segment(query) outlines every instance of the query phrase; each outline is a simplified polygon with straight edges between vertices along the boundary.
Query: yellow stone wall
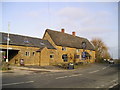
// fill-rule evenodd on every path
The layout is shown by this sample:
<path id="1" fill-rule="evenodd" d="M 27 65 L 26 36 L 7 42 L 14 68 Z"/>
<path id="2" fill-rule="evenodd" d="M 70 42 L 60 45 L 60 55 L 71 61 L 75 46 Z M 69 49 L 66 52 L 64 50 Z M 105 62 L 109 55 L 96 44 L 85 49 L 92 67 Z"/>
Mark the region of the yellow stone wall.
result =
<path id="1" fill-rule="evenodd" d="M 50 60 L 50 64 L 61 63 L 67 63 L 63 61 L 62 56 L 63 54 L 67 54 L 68 56 L 68 62 L 74 62 L 72 61 L 79 62 L 88 62 L 93 63 L 95 60 L 95 51 L 85 50 L 86 51 L 92 56 L 92 58 L 87 60 L 82 60 L 81 55 L 81 54 L 83 51 L 83 49 L 79 49 L 79 52 L 76 51 L 76 48 L 64 47 L 67 49 L 64 51 L 62 50 L 62 46 L 59 46 L 55 45 L 55 44 L 47 32 L 46 32 L 43 38 L 44 39 L 49 41 L 57 50 L 53 51 L 55 55 L 54 59 Z M 74 59 L 74 54 L 80 55 L 80 58 L 78 59 Z"/>
<path id="2" fill-rule="evenodd" d="M 15 64 L 15 60 L 19 60 L 18 61 L 16 65 L 20 65 L 19 61 L 20 63 L 20 59 L 24 59 L 24 64 L 27 65 L 39 65 L 39 52 L 36 52 L 36 51 L 40 48 L 34 47 L 29 47 L 21 46 L 17 46 L 9 45 L 9 47 L 10 49 L 19 50 L 17 55 L 12 58 L 9 62 L 11 64 Z M 7 49 L 7 45 L 0 45 L 0 48 L 5 49 Z M 25 53 L 28 52 L 30 53 L 30 56 L 26 56 Z M 32 54 L 34 51 L 35 53 L 34 57 L 33 54 Z M 10 54 L 10 53 L 9 52 L 9 54 Z"/>
<path id="3" fill-rule="evenodd" d="M 45 48 L 47 47 L 43 48 L 40 54 L 40 59 L 41 57 L 40 62 L 40 66 L 45 66 L 49 65 L 49 53 L 47 48 Z"/>
<path id="4" fill-rule="evenodd" d="M 75 62 L 91 62 L 91 63 L 95 62 L 95 51 L 85 50 L 86 51 L 93 57 L 89 60 L 82 60 L 81 55 L 81 54 L 83 51 L 83 49 L 79 49 L 79 50 L 78 52 L 76 48 L 64 47 L 67 49 L 64 51 L 62 50 L 62 46 L 59 46 L 55 45 L 55 44 L 47 32 L 46 32 L 43 38 L 44 39 L 49 41 L 56 49 L 47 49 L 46 47 L 41 50 L 41 52 L 36 52 L 36 51 L 41 48 L 35 47 L 31 47 L 21 46 L 9 45 L 9 48 L 17 50 L 19 50 L 17 55 L 12 58 L 9 62 L 11 64 L 15 64 L 15 60 L 18 60 L 18 63 L 15 65 L 21 65 L 19 64 L 20 60 L 20 59 L 24 59 L 24 64 L 27 65 L 38 65 L 42 66 L 51 65 L 55 65 L 61 63 Z M 68 62 L 64 62 L 62 58 L 63 53 L 64 54 L 67 54 L 68 56 Z M 0 45 L 0 48 L 5 49 L 7 48 L 7 45 Z M 74 57 L 75 53 L 76 55 L 80 55 L 80 58 L 75 59 Z M 28 52 L 30 53 L 30 56 L 26 56 L 25 53 Z M 54 55 L 54 57 L 52 58 L 50 58 L 50 55 Z M 35 55 L 33 57 L 32 53 L 35 52 Z"/>

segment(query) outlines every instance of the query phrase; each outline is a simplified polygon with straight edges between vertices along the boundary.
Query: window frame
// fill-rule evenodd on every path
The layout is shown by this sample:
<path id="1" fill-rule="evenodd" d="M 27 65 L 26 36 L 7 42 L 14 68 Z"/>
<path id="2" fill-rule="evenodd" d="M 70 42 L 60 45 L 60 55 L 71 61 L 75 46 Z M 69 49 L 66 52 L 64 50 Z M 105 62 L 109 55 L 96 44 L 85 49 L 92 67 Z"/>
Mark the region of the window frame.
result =
<path id="1" fill-rule="evenodd" d="M 25 54 L 25 56 L 30 56 L 30 52 L 28 51 L 26 51 Z"/>
<path id="2" fill-rule="evenodd" d="M 55 59 L 54 58 L 54 54 L 50 54 L 50 59 Z M 52 55 L 52 58 L 51 57 Z"/>
<path id="3" fill-rule="evenodd" d="M 76 52 L 80 52 L 80 49 L 76 49 Z"/>
<path id="4" fill-rule="evenodd" d="M 35 52 L 32 52 L 32 56 L 35 56 Z"/>
<path id="5" fill-rule="evenodd" d="M 62 57 L 62 58 L 64 62 L 68 62 L 68 55 L 67 54 L 63 54 Z"/>
<path id="6" fill-rule="evenodd" d="M 66 47 L 62 47 L 62 51 L 66 51 Z"/>

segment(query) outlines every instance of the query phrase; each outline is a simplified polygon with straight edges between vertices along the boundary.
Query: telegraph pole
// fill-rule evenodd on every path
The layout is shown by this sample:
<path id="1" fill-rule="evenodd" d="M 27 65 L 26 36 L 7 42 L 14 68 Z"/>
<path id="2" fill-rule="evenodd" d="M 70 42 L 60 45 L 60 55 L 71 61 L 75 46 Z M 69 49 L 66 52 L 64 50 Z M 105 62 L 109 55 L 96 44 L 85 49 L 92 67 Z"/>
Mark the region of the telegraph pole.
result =
<path id="1" fill-rule="evenodd" d="M 10 42 L 9 36 L 10 26 L 10 22 L 8 22 L 8 29 L 7 42 L 7 55 L 6 62 L 10 61 L 9 60 L 8 57 L 9 59 L 9 40 Z"/>

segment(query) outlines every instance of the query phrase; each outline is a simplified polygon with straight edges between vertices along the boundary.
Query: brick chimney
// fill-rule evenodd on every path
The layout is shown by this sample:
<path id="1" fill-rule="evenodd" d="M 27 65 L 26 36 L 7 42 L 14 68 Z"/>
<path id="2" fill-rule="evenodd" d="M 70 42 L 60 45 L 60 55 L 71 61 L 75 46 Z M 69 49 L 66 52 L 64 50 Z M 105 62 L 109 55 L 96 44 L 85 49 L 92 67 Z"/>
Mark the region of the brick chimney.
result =
<path id="1" fill-rule="evenodd" d="M 72 35 L 75 36 L 76 36 L 76 32 L 72 32 Z"/>
<path id="2" fill-rule="evenodd" d="M 64 34 L 65 31 L 62 27 L 61 32 L 63 32 Z"/>

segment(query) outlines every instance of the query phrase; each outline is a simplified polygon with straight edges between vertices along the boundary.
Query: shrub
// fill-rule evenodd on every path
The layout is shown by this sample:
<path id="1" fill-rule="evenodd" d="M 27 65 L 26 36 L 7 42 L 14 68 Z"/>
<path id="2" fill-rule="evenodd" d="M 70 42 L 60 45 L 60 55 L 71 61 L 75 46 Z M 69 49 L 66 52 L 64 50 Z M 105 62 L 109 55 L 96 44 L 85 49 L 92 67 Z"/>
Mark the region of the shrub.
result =
<path id="1" fill-rule="evenodd" d="M 2 71 L 3 70 L 11 70 L 11 68 L 9 68 L 9 64 L 5 62 L 2 62 L 2 66 L 0 67 Z"/>

